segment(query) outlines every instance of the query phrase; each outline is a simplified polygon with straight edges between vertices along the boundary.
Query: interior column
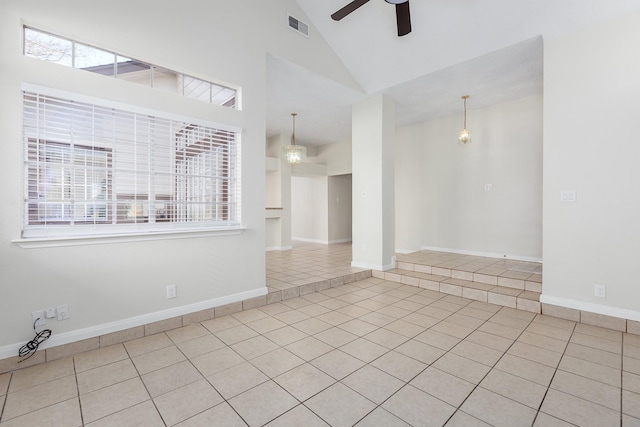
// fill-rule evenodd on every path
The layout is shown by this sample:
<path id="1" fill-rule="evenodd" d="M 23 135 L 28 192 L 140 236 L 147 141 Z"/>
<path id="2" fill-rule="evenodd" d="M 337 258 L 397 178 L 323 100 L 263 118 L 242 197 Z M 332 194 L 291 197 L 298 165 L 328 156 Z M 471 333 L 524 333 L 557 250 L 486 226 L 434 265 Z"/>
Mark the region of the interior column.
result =
<path id="1" fill-rule="evenodd" d="M 278 146 L 280 160 L 281 198 L 282 215 L 281 218 L 281 238 L 280 245 L 282 250 L 292 249 L 292 242 L 291 238 L 292 234 L 292 223 L 291 214 L 292 210 L 291 201 L 291 166 L 282 156 L 282 148 L 285 146 L 290 144 L 290 137 L 281 133 L 280 138 L 279 148 Z"/>
<path id="2" fill-rule="evenodd" d="M 394 186 L 395 164 L 395 104 L 393 100 L 383 95 L 375 95 L 353 106 L 352 117 L 352 171 L 353 193 L 352 228 L 353 250 L 352 266 L 357 267 L 384 271 L 395 267 L 395 190 Z"/>
<path id="3" fill-rule="evenodd" d="M 282 152 L 283 147 L 289 144 L 289 136 L 282 134 L 269 138 L 266 151 L 268 157 L 277 161 L 277 168 L 273 168 L 267 172 L 267 189 L 265 197 L 267 207 L 281 207 L 280 216 L 277 219 L 277 226 L 270 231 L 274 233 L 272 240 L 266 245 L 273 249 L 284 250 L 288 250 L 292 248 L 291 214 L 292 210 L 291 201 L 291 167 L 283 157 Z"/>

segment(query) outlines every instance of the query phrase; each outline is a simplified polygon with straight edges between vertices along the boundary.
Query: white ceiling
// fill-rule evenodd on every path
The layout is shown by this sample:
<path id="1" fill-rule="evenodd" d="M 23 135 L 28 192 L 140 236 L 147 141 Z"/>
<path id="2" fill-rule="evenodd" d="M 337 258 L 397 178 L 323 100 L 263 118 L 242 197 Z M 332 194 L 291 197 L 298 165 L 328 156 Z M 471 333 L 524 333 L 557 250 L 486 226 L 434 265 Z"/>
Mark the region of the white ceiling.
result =
<path id="1" fill-rule="evenodd" d="M 397 125 L 405 125 L 462 111 L 461 95 L 470 95 L 468 106 L 470 110 L 542 92 L 543 42 L 640 8 L 639 0 L 410 0 L 413 33 L 403 37 L 396 36 L 395 7 L 382 0 L 372 0 L 338 23 L 329 16 L 351 0 L 296 0 L 303 10 L 312 24 L 310 37 L 317 37 L 314 28 L 325 38 L 364 90 L 360 93 L 278 58 L 269 57 L 267 65 L 268 75 L 267 136 L 291 132 L 291 112 L 296 111 L 296 142 L 306 145 L 320 145 L 351 138 L 351 105 L 369 95 L 381 92 L 396 100 Z"/>

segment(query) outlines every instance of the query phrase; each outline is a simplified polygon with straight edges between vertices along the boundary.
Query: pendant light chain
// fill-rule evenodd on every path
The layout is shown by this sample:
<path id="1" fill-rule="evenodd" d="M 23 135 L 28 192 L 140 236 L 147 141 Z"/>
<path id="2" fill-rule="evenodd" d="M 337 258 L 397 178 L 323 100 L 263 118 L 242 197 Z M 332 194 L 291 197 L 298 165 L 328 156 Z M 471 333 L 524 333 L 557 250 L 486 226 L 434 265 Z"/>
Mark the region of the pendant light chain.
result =
<path id="1" fill-rule="evenodd" d="M 291 113 L 293 124 L 292 129 L 292 133 L 291 140 L 292 144 L 290 145 L 295 145 L 295 119 L 297 115 L 297 113 Z"/>
<path id="2" fill-rule="evenodd" d="M 464 102 L 464 129 L 468 128 L 467 127 L 467 102 L 468 94 L 467 96 L 463 96 Z"/>
<path id="3" fill-rule="evenodd" d="M 464 129 L 459 133 L 458 137 L 458 141 L 464 144 L 470 143 L 471 139 L 471 134 L 469 130 L 467 128 L 467 100 L 469 97 L 469 95 L 465 95 L 460 98 L 463 99 L 464 105 Z"/>

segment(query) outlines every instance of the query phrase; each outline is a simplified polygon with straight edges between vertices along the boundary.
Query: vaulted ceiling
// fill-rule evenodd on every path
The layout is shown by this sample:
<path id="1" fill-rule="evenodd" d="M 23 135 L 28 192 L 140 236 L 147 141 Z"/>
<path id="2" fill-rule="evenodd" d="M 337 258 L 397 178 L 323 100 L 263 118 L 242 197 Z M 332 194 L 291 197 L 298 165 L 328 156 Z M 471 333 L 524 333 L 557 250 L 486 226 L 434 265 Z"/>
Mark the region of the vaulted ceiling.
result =
<path id="1" fill-rule="evenodd" d="M 360 85 L 362 92 L 350 89 L 281 59 L 269 57 L 267 66 L 268 76 L 267 135 L 291 132 L 291 111 L 299 112 L 296 124 L 297 142 L 307 145 L 319 145 L 349 139 L 351 131 L 351 105 L 371 94 L 384 93 L 396 101 L 397 125 L 405 125 L 462 111 L 461 95 L 469 94 L 469 110 L 543 92 L 543 42 L 581 29 L 640 8 L 639 0 L 410 0 L 412 32 L 404 37 L 397 37 L 395 7 L 382 0 L 371 0 L 341 21 L 333 21 L 329 16 L 351 0 L 296 0 L 306 15 L 297 19 L 311 21 L 310 37 L 324 37 Z"/>

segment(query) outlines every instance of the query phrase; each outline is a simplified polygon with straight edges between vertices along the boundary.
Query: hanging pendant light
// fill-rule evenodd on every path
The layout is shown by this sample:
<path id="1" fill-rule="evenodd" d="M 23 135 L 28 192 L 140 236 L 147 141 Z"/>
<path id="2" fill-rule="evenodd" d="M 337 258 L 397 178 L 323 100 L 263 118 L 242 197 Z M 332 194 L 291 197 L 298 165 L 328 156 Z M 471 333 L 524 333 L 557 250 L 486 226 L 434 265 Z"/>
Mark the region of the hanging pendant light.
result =
<path id="1" fill-rule="evenodd" d="M 466 118 L 467 114 L 467 109 L 466 104 L 469 97 L 469 95 L 465 95 L 460 98 L 464 100 L 464 129 L 460 132 L 459 133 L 458 139 L 460 143 L 466 144 L 471 142 L 471 133 L 467 128 Z"/>
<path id="2" fill-rule="evenodd" d="M 292 165 L 296 165 L 301 163 L 306 157 L 306 147 L 295 144 L 295 118 L 297 115 L 297 113 L 291 113 L 293 123 L 291 139 L 291 144 L 283 147 L 283 155 L 287 162 Z"/>

